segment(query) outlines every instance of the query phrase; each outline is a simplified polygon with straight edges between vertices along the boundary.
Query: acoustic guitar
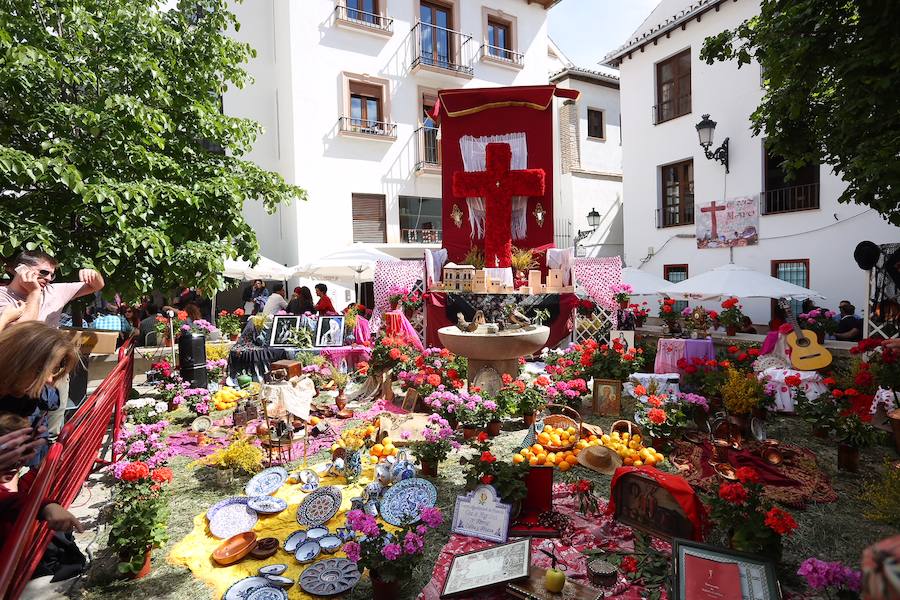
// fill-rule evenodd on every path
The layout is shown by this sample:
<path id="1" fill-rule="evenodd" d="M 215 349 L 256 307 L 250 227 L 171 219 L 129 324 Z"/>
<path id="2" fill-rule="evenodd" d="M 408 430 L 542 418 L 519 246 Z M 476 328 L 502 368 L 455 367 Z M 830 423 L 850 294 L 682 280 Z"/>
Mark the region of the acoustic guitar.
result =
<path id="1" fill-rule="evenodd" d="M 802 371 L 814 371 L 828 367 L 832 362 L 832 355 L 825 347 L 819 344 L 816 333 L 810 330 L 800 328 L 793 313 L 790 304 L 786 301 L 779 299 L 779 303 L 785 311 L 788 323 L 793 329 L 785 337 L 785 341 L 791 349 L 790 358 L 792 366 L 796 369 Z"/>

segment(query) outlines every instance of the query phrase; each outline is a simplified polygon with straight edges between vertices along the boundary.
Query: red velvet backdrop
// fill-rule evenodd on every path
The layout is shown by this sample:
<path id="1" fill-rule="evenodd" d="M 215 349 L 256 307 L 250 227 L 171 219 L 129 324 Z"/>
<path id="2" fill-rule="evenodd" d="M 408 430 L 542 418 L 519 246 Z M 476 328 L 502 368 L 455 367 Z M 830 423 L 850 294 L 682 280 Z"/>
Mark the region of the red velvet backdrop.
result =
<path id="1" fill-rule="evenodd" d="M 443 90 L 439 94 L 439 101 L 435 111 L 439 117 L 441 130 L 443 247 L 447 249 L 449 261 L 460 262 L 473 244 L 483 249 L 484 239 L 472 239 L 466 199 L 453 197 L 452 187 L 453 173 L 464 170 L 459 141 L 462 136 L 471 135 L 476 137 L 522 132 L 526 134 L 528 154 L 527 168 L 540 168 L 545 170 L 545 192 L 543 197 L 529 197 L 527 212 L 527 237 L 523 240 L 514 240 L 512 244 L 524 248 L 552 247 L 554 239 L 553 198 L 553 95 L 577 99 L 578 92 L 547 85 L 472 89 Z M 461 227 L 455 226 L 450 215 L 454 204 L 458 204 L 464 216 Z M 538 201 L 542 204 L 545 214 L 543 226 L 539 227 L 532 213 Z"/>

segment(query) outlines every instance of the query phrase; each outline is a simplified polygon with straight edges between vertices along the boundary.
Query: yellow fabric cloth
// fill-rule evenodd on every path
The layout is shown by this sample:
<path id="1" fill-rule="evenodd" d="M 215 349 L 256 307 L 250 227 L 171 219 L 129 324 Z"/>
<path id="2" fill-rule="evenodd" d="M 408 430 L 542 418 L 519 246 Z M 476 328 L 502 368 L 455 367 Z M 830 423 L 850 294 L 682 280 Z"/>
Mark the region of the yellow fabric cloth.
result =
<path id="1" fill-rule="evenodd" d="M 284 541 L 293 531 L 307 528 L 299 525 L 296 519 L 297 507 L 308 494 L 300 489 L 300 485 L 285 483 L 273 496 L 283 499 L 288 503 L 288 508 L 278 514 L 269 516 L 261 515 L 253 529 L 258 539 L 273 537 L 279 540 L 279 550 L 271 558 L 261 561 L 248 557 L 231 566 L 220 566 L 211 559 L 212 552 L 224 541 L 212 536 L 209 532 L 205 513 L 193 517 L 194 529 L 172 548 L 167 560 L 170 564 L 187 567 L 197 577 L 213 589 L 212 598 L 218 600 L 232 584 L 246 577 L 258 575 L 259 568 L 268 564 L 282 563 L 289 566 L 284 576 L 299 582 L 299 576 L 308 565 L 300 565 L 293 556 L 283 550 Z M 361 496 L 364 486 L 373 480 L 374 470 L 373 465 L 364 465 L 360 478 L 354 484 L 346 485 L 343 477 L 323 477 L 320 482 L 321 486 L 335 485 L 342 490 L 342 503 L 339 512 L 324 525 L 332 531 L 345 525 L 345 516 L 351 505 L 351 498 Z M 312 599 L 317 598 L 303 592 L 298 583 L 287 590 L 291 600 Z M 332 555 L 322 554 L 317 560 L 346 556 L 341 550 Z M 389 530 L 396 529 L 386 524 Z"/>

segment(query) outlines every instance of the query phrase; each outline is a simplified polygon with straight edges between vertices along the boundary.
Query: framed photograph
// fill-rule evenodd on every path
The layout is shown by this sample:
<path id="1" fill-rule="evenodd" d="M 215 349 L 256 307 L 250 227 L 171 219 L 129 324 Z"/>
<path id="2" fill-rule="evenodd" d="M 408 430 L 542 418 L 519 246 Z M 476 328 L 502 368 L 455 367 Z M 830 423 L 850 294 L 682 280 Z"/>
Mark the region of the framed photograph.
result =
<path id="1" fill-rule="evenodd" d="M 292 347 L 293 345 L 290 341 L 292 332 L 300 327 L 301 316 L 283 315 L 278 316 L 274 316 L 270 334 L 269 343 L 269 347 Z"/>
<path id="2" fill-rule="evenodd" d="M 615 341 L 617 341 L 623 345 L 625 352 L 635 346 L 635 332 L 632 330 L 618 330 L 614 329 L 609 332 L 610 345 Z"/>
<path id="3" fill-rule="evenodd" d="M 675 600 L 719 600 L 723 598 L 731 598 L 745 600 L 777 600 L 781 598 L 781 592 L 773 562 L 762 557 L 734 551 L 724 548 L 676 538 L 673 543 L 672 553 L 674 574 L 674 584 L 673 595 Z"/>
<path id="4" fill-rule="evenodd" d="M 455 556 L 448 571 L 440 597 L 447 598 L 462 595 L 470 595 L 474 592 L 529 577 L 531 559 L 530 538 L 524 538 L 513 542 L 495 546 L 465 554 Z"/>
<path id="5" fill-rule="evenodd" d="M 616 484 L 611 490 L 610 495 L 615 501 L 615 512 L 614 517 L 617 521 L 654 536 L 669 540 L 676 538 L 691 538 L 695 530 L 693 524 L 670 491 L 654 479 L 637 472 L 629 472 L 616 479 Z"/>
<path id="6" fill-rule="evenodd" d="M 344 315 L 338 315 L 336 316 L 322 316 L 318 319 L 314 341 L 314 346 L 319 347 L 338 347 L 343 346 L 344 332 Z"/>
<path id="7" fill-rule="evenodd" d="M 622 382 L 617 380 L 598 379 L 594 379 L 593 386 L 593 404 L 592 411 L 594 415 L 601 416 L 619 416 L 621 412 L 621 404 Z"/>

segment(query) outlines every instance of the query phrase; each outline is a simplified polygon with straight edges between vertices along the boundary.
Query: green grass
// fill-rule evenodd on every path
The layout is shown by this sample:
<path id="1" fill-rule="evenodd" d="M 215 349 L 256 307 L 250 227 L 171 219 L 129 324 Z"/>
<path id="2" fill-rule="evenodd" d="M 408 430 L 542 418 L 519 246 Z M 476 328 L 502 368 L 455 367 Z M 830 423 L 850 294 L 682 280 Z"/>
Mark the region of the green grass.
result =
<path id="1" fill-rule="evenodd" d="M 820 467 L 828 474 L 839 496 L 836 503 L 809 506 L 805 511 L 792 510 L 800 527 L 785 543 L 783 563 L 778 570 L 783 584 L 787 589 L 797 590 L 799 585 L 795 572 L 800 562 L 810 556 L 857 565 L 862 550 L 873 542 L 895 533 L 890 526 L 866 520 L 862 515 L 866 507 L 861 498 L 862 488 L 881 473 L 886 458 L 897 458 L 891 448 L 877 447 L 864 451 L 861 471 L 858 475 L 836 471 L 836 443 L 811 437 L 808 426 L 796 418 L 776 417 L 770 421 L 770 437 L 810 448 L 816 453 Z M 165 560 L 172 546 L 192 530 L 194 517 L 222 498 L 242 493 L 243 479 L 226 488 L 218 487 L 204 470 L 187 469 L 188 459 L 178 457 L 170 463 L 177 476 L 171 486 L 171 513 L 168 527 L 170 540 L 166 547 L 154 551 L 152 572 L 148 577 L 135 581 L 117 579 L 113 557 L 103 552 L 97 557 L 82 586 L 73 596 L 90 600 L 133 600 L 139 598 L 167 598 L 183 600 L 213 597 L 210 590 L 186 569 L 169 565 Z M 439 491 L 438 504 L 446 516 L 445 523 L 430 540 L 423 559 L 402 586 L 400 598 L 413 598 L 431 578 L 433 567 L 441 548 L 449 537 L 449 522 L 457 494 L 461 492 L 464 479 L 454 455 L 441 465 L 439 477 L 435 482 Z M 492 441 L 492 449 L 499 458 L 510 457 L 521 441 L 525 430 L 506 431 Z M 610 477 L 577 467 L 571 473 L 596 481 L 601 495 L 608 496 Z M 353 599 L 371 598 L 371 590 L 365 576 L 349 597 Z M 607 429 L 614 419 L 588 418 Z M 309 461 L 313 463 L 326 459 L 324 452 Z M 182 418 L 177 421 L 180 428 L 190 420 Z M 105 535 L 98 540 L 101 548 L 105 542 Z"/>

